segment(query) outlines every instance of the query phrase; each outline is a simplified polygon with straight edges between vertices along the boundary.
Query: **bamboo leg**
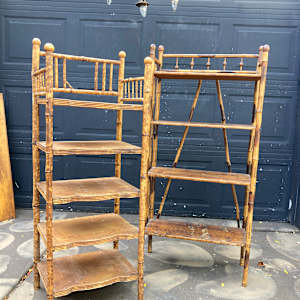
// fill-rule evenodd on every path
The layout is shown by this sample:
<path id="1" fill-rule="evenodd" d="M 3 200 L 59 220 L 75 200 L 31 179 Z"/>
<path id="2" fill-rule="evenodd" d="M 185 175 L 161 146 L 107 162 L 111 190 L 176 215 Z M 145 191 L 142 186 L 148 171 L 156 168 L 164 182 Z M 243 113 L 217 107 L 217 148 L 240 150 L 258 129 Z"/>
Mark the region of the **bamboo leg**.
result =
<path id="1" fill-rule="evenodd" d="M 226 118 L 223 101 L 222 96 L 221 88 L 219 80 L 216 80 L 217 91 L 220 109 L 221 116 L 222 120 L 222 124 L 226 124 Z M 224 127 L 223 129 L 224 143 L 225 147 L 226 157 L 226 161 L 228 169 L 228 172 L 232 172 L 231 162 L 230 157 L 229 147 L 227 133 L 227 131 Z M 231 188 L 234 202 L 236 210 L 236 215 L 237 225 L 239 229 L 240 227 L 240 212 L 235 185 L 231 185 Z M 224 69 L 227 66 L 225 65 Z"/>
<path id="2" fill-rule="evenodd" d="M 250 174 L 252 165 L 253 147 L 254 140 L 255 130 L 252 130 L 250 134 L 248 149 L 247 168 L 245 173 Z M 248 185 L 245 190 L 244 202 L 243 223 L 243 228 L 246 229 L 248 216 L 248 205 L 250 189 Z M 259 83 L 257 82 L 255 83 L 254 92 L 253 106 L 252 119 L 252 124 L 256 125 L 256 110 L 258 98 Z M 241 247 L 240 264 L 242 266 L 244 266 L 245 251 L 245 247 L 243 246 Z"/>
<path id="3" fill-rule="evenodd" d="M 150 189 L 149 210 L 149 218 L 153 220 L 154 214 L 155 191 L 155 185 L 156 181 L 155 178 L 151 178 L 150 181 Z M 158 137 L 158 126 L 154 125 L 152 129 L 153 131 L 153 138 L 152 161 L 151 166 L 154 167 L 157 165 L 157 159 Z M 161 87 L 161 79 L 159 79 L 156 84 L 155 97 L 155 117 L 154 115 L 155 120 L 159 120 L 160 109 Z M 150 234 L 148 237 L 148 253 L 152 253 L 152 237 Z"/>
<path id="4" fill-rule="evenodd" d="M 139 215 L 139 228 L 138 251 L 138 300 L 143 300 L 144 290 L 144 252 L 145 232 L 146 216 L 147 218 L 146 204 L 148 196 L 148 191 L 149 181 L 148 172 L 149 166 L 150 148 L 149 146 L 151 142 L 150 136 L 151 132 L 151 121 L 152 117 L 151 106 L 151 99 L 153 90 L 153 81 L 154 65 L 153 60 L 149 57 L 144 60 L 145 64 L 144 103 L 143 119 L 142 136 L 142 152 L 141 159 L 140 182 L 140 192 Z"/>
<path id="5" fill-rule="evenodd" d="M 253 151 L 251 169 L 251 180 L 249 197 L 248 206 L 248 214 L 246 222 L 246 240 L 244 260 L 244 269 L 242 282 L 242 286 L 246 287 L 248 283 L 248 274 L 250 253 L 250 249 L 252 233 L 253 213 L 254 207 L 254 203 L 256 187 L 257 172 L 259 156 L 260 135 L 262 120 L 262 115 L 264 98 L 266 81 L 266 77 L 268 61 L 268 55 L 270 48 L 267 44 L 264 46 L 260 47 L 261 67 L 261 79 L 258 85 L 257 93 L 257 105 L 255 109 L 255 129 L 253 147 Z"/>
<path id="6" fill-rule="evenodd" d="M 183 148 L 183 146 L 189 130 L 189 129 L 188 125 L 185 129 L 176 154 L 172 167 L 176 168 L 178 162 Z M 189 115 L 188 123 L 192 120 L 194 113 L 198 100 L 201 88 L 202 82 L 202 80 L 199 80 L 196 92 L 192 106 Z M 157 218 L 159 218 L 162 212 L 167 195 L 172 181 L 173 180 L 169 179 L 168 180 L 162 200 L 160 206 L 157 216 Z"/>
<path id="7" fill-rule="evenodd" d="M 153 104 L 152 109 L 154 109 L 155 104 L 154 120 L 159 120 L 160 110 L 161 88 L 161 79 L 158 79 L 155 83 L 155 97 L 153 100 Z M 158 137 L 158 126 L 154 125 L 152 129 L 152 155 L 151 166 L 154 167 L 157 165 L 157 159 Z M 154 214 L 155 191 L 156 179 L 151 177 L 150 182 L 150 187 L 149 210 L 149 218 L 153 220 Z M 164 47 L 160 45 L 158 50 L 159 55 L 160 69 L 162 65 L 163 57 Z M 148 235 L 148 253 L 152 253 L 152 235 Z M 156 46 L 151 44 L 150 49 L 150 55 L 152 59 L 155 59 L 155 52 Z"/>
<path id="8" fill-rule="evenodd" d="M 120 62 L 119 70 L 118 87 L 118 103 L 124 103 L 120 100 L 123 98 L 124 88 L 124 83 L 123 83 L 125 68 L 125 60 L 126 54 L 123 50 L 119 52 Z M 118 112 L 117 110 L 116 131 L 116 140 L 122 141 L 123 114 L 123 110 L 119 110 Z M 115 176 L 119 178 L 121 177 L 121 154 L 116 154 L 115 157 Z M 116 214 L 120 214 L 120 198 L 116 198 L 114 201 L 114 213 Z M 118 240 L 113 242 L 113 247 L 114 249 L 118 249 L 119 244 Z M 104 71 L 104 67 L 103 65 L 103 69 Z"/>
<path id="9" fill-rule="evenodd" d="M 47 300 L 53 300 L 53 241 L 52 230 L 53 208 L 53 203 L 52 194 L 53 190 L 52 186 L 53 176 L 53 58 L 52 54 L 54 51 L 54 46 L 51 44 L 46 44 L 44 48 L 46 52 L 46 109 L 45 113 L 46 121 L 46 164 L 45 168 L 46 184 L 46 208 L 47 248 L 46 252 L 47 260 Z"/>
<path id="10" fill-rule="evenodd" d="M 39 151 L 36 144 L 39 139 L 39 108 L 37 104 L 37 97 L 33 94 L 39 90 L 39 81 L 36 77 L 32 77 L 32 142 L 32 146 L 33 178 L 33 220 L 34 234 L 33 232 L 34 248 L 33 250 L 34 254 L 34 262 L 33 266 L 34 274 L 34 289 L 40 288 L 40 277 L 39 273 L 37 269 L 37 264 L 40 260 L 40 238 L 39 233 L 37 227 L 40 221 L 40 197 L 39 193 L 37 189 L 37 184 L 40 180 L 40 164 Z M 40 54 L 39 55 L 41 41 L 36 38 L 33 41 L 32 66 L 32 72 L 36 72 L 39 68 Z"/>

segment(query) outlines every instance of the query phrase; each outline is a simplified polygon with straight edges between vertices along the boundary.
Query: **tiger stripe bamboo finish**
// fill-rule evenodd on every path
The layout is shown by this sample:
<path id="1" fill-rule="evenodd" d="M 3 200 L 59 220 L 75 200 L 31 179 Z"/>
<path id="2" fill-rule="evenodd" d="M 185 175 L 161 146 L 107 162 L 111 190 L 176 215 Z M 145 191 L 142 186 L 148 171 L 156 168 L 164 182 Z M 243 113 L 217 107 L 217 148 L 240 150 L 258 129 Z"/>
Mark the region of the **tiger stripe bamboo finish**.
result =
<path id="1" fill-rule="evenodd" d="M 244 266 L 242 286 L 247 286 L 253 215 L 257 170 L 259 155 L 259 147 L 263 105 L 265 91 L 268 60 L 269 45 L 259 47 L 259 54 L 165 54 L 163 46 L 159 47 L 158 58 L 155 57 L 155 47 L 151 45 L 150 54 L 156 66 L 153 75 L 156 85 L 152 87 L 152 94 L 155 95 L 154 114 L 149 109 L 150 129 L 152 123 L 153 131 L 149 130 L 152 136 L 148 139 L 149 145 L 143 145 L 143 153 L 152 148 L 152 157 L 145 181 L 151 182 L 149 194 L 149 221 L 145 229 L 146 234 L 148 234 L 148 252 L 152 252 L 152 235 L 180 239 L 195 240 L 219 244 L 237 245 L 241 247 L 240 264 Z M 238 229 L 217 226 L 210 228 L 204 226 L 179 222 L 163 221 L 159 219 L 165 203 L 172 179 L 211 182 L 231 185 L 233 200 L 236 210 L 236 217 Z M 224 142 L 225 156 L 228 172 L 218 172 L 176 168 L 188 131 L 190 127 L 222 129 Z M 161 85 L 163 79 L 192 79 L 198 81 L 198 86 L 192 107 L 187 121 L 159 120 L 160 110 Z M 252 118 L 251 124 L 233 124 L 227 123 L 222 94 L 220 80 L 233 80 L 254 81 L 254 92 Z M 221 118 L 221 123 L 191 122 L 199 94 L 202 80 L 215 80 Z M 185 129 L 177 150 L 175 158 L 171 167 L 157 167 L 158 137 L 158 126 L 183 126 Z M 239 130 L 250 130 L 246 174 L 233 173 L 230 156 L 228 133 L 230 129 Z M 168 179 L 167 183 L 156 218 L 154 219 L 155 177 Z M 240 228 L 240 212 L 235 185 L 245 186 L 243 221 L 242 228 Z M 256 70 L 245 70 L 246 61 L 253 59 L 257 60 Z M 174 62 L 174 69 L 163 69 L 163 61 L 168 59 Z M 213 69 L 219 60 L 220 69 Z M 233 64 L 235 62 L 236 69 L 228 70 Z M 142 190 L 141 197 L 145 197 L 146 190 Z M 199 64 L 206 67 L 199 70 Z M 237 232 L 239 233 L 239 238 L 235 241 Z"/>
<path id="2" fill-rule="evenodd" d="M 40 51 L 40 39 L 33 39 L 32 52 L 32 146 L 33 168 L 33 202 L 34 228 L 34 285 L 35 289 L 39 288 L 41 278 L 46 289 L 48 300 L 76 291 L 102 287 L 117 282 L 126 282 L 138 279 L 138 272 L 117 250 L 119 240 L 136 238 L 141 236 L 136 228 L 123 219 L 120 215 L 120 198 L 136 198 L 140 196 L 140 190 L 121 179 L 121 154 L 142 154 L 142 148 L 122 141 L 123 111 L 139 111 L 144 113 L 144 77 L 138 77 L 124 78 L 126 53 L 122 50 L 119 54 L 119 60 L 101 59 L 55 53 L 53 45 L 49 43 L 45 44 L 44 51 Z M 113 110 L 117 111 L 116 124 L 116 140 L 92 141 L 53 141 L 53 112 L 54 106 L 59 106 Z M 64 180 L 53 181 L 53 155 L 80 155 L 115 155 L 115 177 L 110 177 Z M 114 199 L 114 214 L 105 214 L 97 217 L 93 216 L 74 218 L 59 222 L 53 221 L 53 205 L 64 204 L 77 201 L 102 201 Z M 90 89 L 78 89 L 68 76 L 68 61 L 84 62 L 92 64 L 93 81 Z M 84 255 L 65 256 L 58 259 L 53 257 L 54 251 L 71 247 L 85 245 L 94 245 L 105 242 L 113 242 L 113 250 L 101 251 Z M 54 93 L 76 94 L 117 97 L 117 103 L 107 102 L 55 98 Z M 40 105 L 45 105 L 46 140 L 40 141 L 40 119 L 39 109 Z M 45 181 L 40 181 L 40 151 L 44 151 L 46 157 L 45 174 Z M 40 194 L 46 200 L 46 222 L 40 223 Z M 46 246 L 46 259 L 40 259 L 40 242 L 41 236 Z M 70 281 L 70 261 L 74 262 L 71 267 L 74 278 Z M 139 224 L 145 229 L 145 220 Z M 148 210 L 141 205 L 143 212 Z M 119 84 L 115 85 L 114 76 Z M 70 234 L 66 238 L 66 229 Z M 76 227 L 76 234 L 71 235 Z M 61 225 L 64 229 L 60 230 Z"/>

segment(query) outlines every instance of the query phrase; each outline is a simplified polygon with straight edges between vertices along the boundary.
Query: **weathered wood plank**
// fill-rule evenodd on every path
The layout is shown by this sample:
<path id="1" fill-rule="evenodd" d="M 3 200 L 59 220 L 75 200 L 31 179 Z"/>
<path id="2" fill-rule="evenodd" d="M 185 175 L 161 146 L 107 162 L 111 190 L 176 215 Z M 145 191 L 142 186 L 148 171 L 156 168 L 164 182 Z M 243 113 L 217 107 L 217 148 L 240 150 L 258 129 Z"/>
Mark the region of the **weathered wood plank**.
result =
<path id="1" fill-rule="evenodd" d="M 141 148 L 137 146 L 121 141 L 113 140 L 107 140 L 103 141 L 53 141 L 53 155 L 92 155 L 115 154 L 141 154 Z M 42 141 L 37 143 L 39 150 L 46 151 L 46 142 Z"/>
<path id="2" fill-rule="evenodd" d="M 60 220 L 53 221 L 53 246 L 54 250 L 60 250 L 72 247 L 94 245 L 109 242 L 116 240 L 128 240 L 137 238 L 138 234 L 137 228 L 132 225 L 119 215 L 111 213 L 110 214 L 106 214 L 91 216 Z M 43 222 L 38 225 L 39 232 L 45 243 L 46 243 L 46 224 Z"/>
<path id="3" fill-rule="evenodd" d="M 241 246 L 245 245 L 245 230 L 243 229 L 228 227 L 211 225 L 197 224 L 178 221 L 170 221 L 158 219 L 151 219 L 146 228 L 146 234 L 164 237 L 179 239 L 190 240 L 210 243 L 230 245 Z"/>
<path id="4" fill-rule="evenodd" d="M 212 182 L 225 184 L 248 185 L 250 184 L 250 177 L 248 174 L 236 173 L 232 173 L 212 171 L 201 170 L 189 169 L 178 168 L 166 167 L 154 167 L 150 169 L 149 174 L 150 177 L 155 177 L 176 179 L 196 181 L 205 182 Z"/>
<path id="5" fill-rule="evenodd" d="M 12 181 L 11 167 L 10 160 L 8 142 L 6 124 L 5 112 L 3 96 L 0 92 L 0 221 L 8 220 L 14 218 L 15 218 L 15 209 L 13 188 Z"/>
<path id="6" fill-rule="evenodd" d="M 66 256 L 54 259 L 53 264 L 54 285 L 53 292 L 54 297 L 59 297 L 64 296 L 76 291 L 88 290 L 103 287 L 118 282 L 129 282 L 137 279 L 137 271 L 133 267 L 118 250 L 104 250 L 102 251 L 90 252 L 72 256 Z M 38 269 L 41 275 L 41 278 L 47 291 L 47 265 L 45 260 L 38 263 Z"/>
<path id="7" fill-rule="evenodd" d="M 53 181 L 53 192 L 52 196 L 53 200 L 53 204 L 61 204 L 73 202 L 78 201 L 97 201 L 110 200 L 116 198 L 134 198 L 139 196 L 139 189 L 131 185 L 125 181 L 119 178 L 115 177 L 105 177 L 101 178 L 80 179 L 68 180 L 63 180 Z M 47 200 L 46 195 L 46 182 L 39 182 L 37 186 L 44 199 Z"/>

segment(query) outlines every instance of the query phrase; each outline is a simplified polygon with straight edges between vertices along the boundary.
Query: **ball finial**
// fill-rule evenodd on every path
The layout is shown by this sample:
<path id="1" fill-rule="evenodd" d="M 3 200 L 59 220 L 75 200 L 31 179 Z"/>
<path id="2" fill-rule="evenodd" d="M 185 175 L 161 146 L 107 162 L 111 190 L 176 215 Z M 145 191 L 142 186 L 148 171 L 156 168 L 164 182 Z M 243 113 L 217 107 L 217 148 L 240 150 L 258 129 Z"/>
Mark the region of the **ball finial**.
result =
<path id="1" fill-rule="evenodd" d="M 144 60 L 144 64 L 151 64 L 152 62 L 152 58 L 150 57 L 146 57 Z"/>
<path id="2" fill-rule="evenodd" d="M 53 44 L 51 43 L 46 43 L 44 46 L 44 50 L 47 51 L 54 52 L 55 48 Z"/>
<path id="3" fill-rule="evenodd" d="M 159 45 L 158 50 L 160 51 L 164 51 L 164 46 L 163 45 Z"/>
<path id="4" fill-rule="evenodd" d="M 270 50 L 270 46 L 267 44 L 266 43 L 263 47 L 263 50 L 267 52 L 271 51 Z"/>
<path id="5" fill-rule="evenodd" d="M 41 43 L 41 42 L 39 38 L 33 38 L 32 43 L 34 45 L 39 45 L 40 47 Z"/>
<path id="6" fill-rule="evenodd" d="M 126 52 L 124 51 L 120 51 L 119 53 L 119 57 L 124 58 L 126 57 Z"/>

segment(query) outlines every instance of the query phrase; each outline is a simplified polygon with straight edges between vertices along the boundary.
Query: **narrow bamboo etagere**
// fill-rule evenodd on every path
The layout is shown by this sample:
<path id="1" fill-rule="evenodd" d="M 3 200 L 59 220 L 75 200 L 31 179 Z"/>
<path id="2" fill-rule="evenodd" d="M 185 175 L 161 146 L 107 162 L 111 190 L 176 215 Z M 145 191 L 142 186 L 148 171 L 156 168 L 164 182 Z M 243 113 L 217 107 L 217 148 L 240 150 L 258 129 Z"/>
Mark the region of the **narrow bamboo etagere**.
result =
<path id="1" fill-rule="evenodd" d="M 141 199 L 149 199 L 145 220 L 147 220 L 145 232 L 148 236 L 148 251 L 152 253 L 152 235 L 156 236 L 228 245 L 241 246 L 240 264 L 244 266 L 242 285 L 247 287 L 250 249 L 257 170 L 259 155 L 260 136 L 268 60 L 269 45 L 261 46 L 258 54 L 165 54 L 163 46 L 159 46 L 157 59 L 155 45 L 151 45 L 149 59 L 155 66 L 148 70 L 152 73 L 145 75 L 145 86 L 150 86 L 149 95 L 153 104 L 147 109 L 143 126 L 143 134 L 146 138 L 143 144 L 142 166 L 141 189 Z M 170 187 L 172 179 L 230 184 L 236 209 L 237 228 L 217 226 L 162 220 L 160 218 Z M 192 169 L 176 168 L 190 127 L 222 129 L 224 138 L 225 154 L 228 172 L 220 172 Z M 184 79 L 197 80 L 198 84 L 187 122 L 166 120 L 160 120 L 160 107 L 161 87 L 163 79 L 179 80 Z M 252 123 L 248 125 L 244 124 L 231 124 L 226 122 L 226 116 L 223 103 L 220 80 L 254 81 L 254 92 L 252 116 Z M 221 123 L 192 122 L 192 120 L 199 96 L 203 80 L 215 80 L 221 118 Z M 185 128 L 172 167 L 157 167 L 158 134 L 158 126 L 180 126 Z M 245 174 L 232 172 L 227 131 L 232 129 L 237 130 L 250 130 L 247 165 Z M 154 216 L 155 178 L 167 178 L 168 180 L 156 218 Z M 240 212 L 235 185 L 245 186 L 244 207 L 242 228 L 240 228 Z M 175 69 L 163 69 L 163 64 L 165 59 L 174 60 Z M 247 59 L 247 66 L 249 59 L 256 62 L 256 70 L 243 70 Z M 234 60 L 238 60 L 237 70 L 231 70 L 227 67 L 232 64 Z M 212 65 L 221 65 L 220 69 L 213 69 Z M 140 290 L 142 294 L 143 284 L 140 280 Z M 189 69 L 185 68 L 188 63 Z M 201 65 L 206 67 L 200 69 Z"/>
<path id="2" fill-rule="evenodd" d="M 138 230 L 120 216 L 120 198 L 134 198 L 139 197 L 140 193 L 138 189 L 121 179 L 121 154 L 141 154 L 141 148 L 122 141 L 123 111 L 139 111 L 143 113 L 144 76 L 124 79 L 125 58 L 126 54 L 123 50 L 119 54 L 120 60 L 92 58 L 54 53 L 54 46 L 49 43 L 45 44 L 44 51 L 40 50 L 40 40 L 36 38 L 33 41 L 32 66 L 32 102 L 33 181 L 34 242 L 34 287 L 39 289 L 41 277 L 46 289 L 48 300 L 59 296 L 63 296 L 75 291 L 97 288 L 112 284 L 116 282 L 126 282 L 138 279 L 138 272 L 118 250 L 118 240 L 138 238 Z M 53 141 L 53 131 L 54 106 L 62 106 L 113 110 L 117 111 L 116 124 L 116 139 L 100 141 Z M 53 156 L 58 155 L 109 155 L 115 154 L 115 176 L 111 177 L 53 181 Z M 62 204 L 78 201 L 100 201 L 114 199 L 114 213 L 61 220 L 53 220 L 53 204 Z M 94 66 L 94 88 L 85 90 L 73 88 L 67 79 L 67 61 L 84 62 Z M 106 242 L 113 242 L 112 249 L 56 258 L 53 257 L 53 252 L 71 247 L 93 245 Z M 118 100 L 114 103 L 107 102 L 75 100 L 55 97 L 56 93 L 65 93 L 102 96 L 114 96 Z M 45 141 L 40 140 L 40 105 L 45 105 L 46 137 Z M 40 194 L 46 200 L 46 222 L 40 222 Z M 41 181 L 40 162 L 40 152 L 44 153 L 46 158 L 45 173 L 45 181 Z M 40 259 L 40 237 L 46 245 L 46 259 Z M 117 74 L 117 88 L 114 89 L 114 74 Z"/>

